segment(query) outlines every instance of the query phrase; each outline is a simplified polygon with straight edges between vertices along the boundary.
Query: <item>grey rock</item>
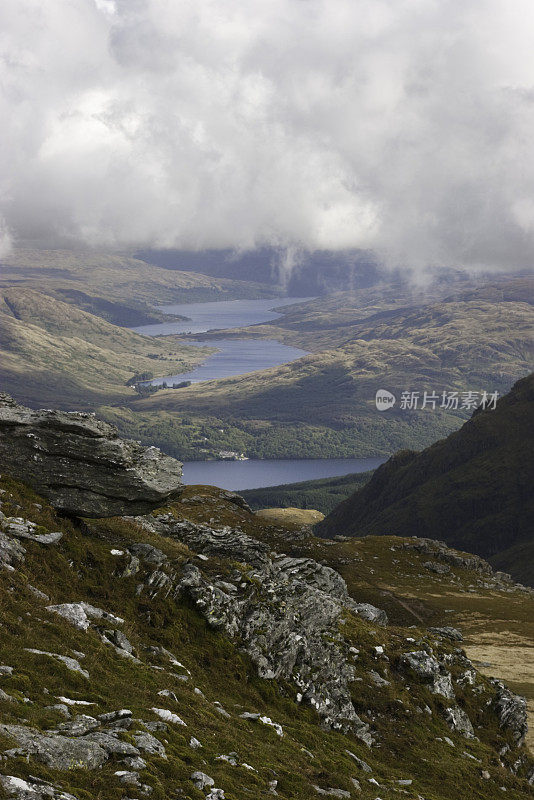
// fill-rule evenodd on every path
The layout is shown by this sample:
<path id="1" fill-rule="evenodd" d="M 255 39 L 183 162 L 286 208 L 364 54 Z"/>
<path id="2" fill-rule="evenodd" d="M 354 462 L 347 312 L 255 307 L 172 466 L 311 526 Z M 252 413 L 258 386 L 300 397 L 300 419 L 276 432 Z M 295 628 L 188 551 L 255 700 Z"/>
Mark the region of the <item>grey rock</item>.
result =
<path id="1" fill-rule="evenodd" d="M 201 771 L 195 771 L 191 776 L 191 780 L 197 789 L 203 790 L 207 787 L 213 787 L 215 782 L 213 778 Z"/>
<path id="2" fill-rule="evenodd" d="M 10 522 L 8 517 L 7 523 L 9 523 L 5 529 L 5 532 L 12 536 L 33 541 L 42 544 L 53 544 L 59 541 L 63 536 L 63 532 L 49 532 L 42 534 L 36 534 L 32 532 L 37 526 L 29 521 L 25 521 L 25 526 L 17 522 Z"/>
<path id="3" fill-rule="evenodd" d="M 337 632 L 338 619 L 352 606 L 345 582 L 336 571 L 307 558 L 292 558 L 285 556 L 268 557 L 263 548 L 251 550 L 246 542 L 246 554 L 262 564 L 250 572 L 250 583 L 238 594 L 224 591 L 206 578 L 198 567 L 191 563 L 185 565 L 183 576 L 178 585 L 182 591 L 190 596 L 199 610 L 213 627 L 224 630 L 229 636 L 238 638 L 247 653 L 256 664 L 260 676 L 267 679 L 288 679 L 295 682 L 302 700 L 315 708 L 325 725 L 343 731 L 350 731 L 370 745 L 372 740 L 368 727 L 357 715 L 351 700 L 350 685 L 356 674 L 348 659 L 348 647 Z M 238 550 L 237 535 L 232 542 L 232 558 L 242 560 L 244 555 Z"/>
<path id="4" fill-rule="evenodd" d="M 181 464 L 154 447 L 144 447 L 136 442 L 119 438 L 116 428 L 98 420 L 91 414 L 43 410 L 36 411 L 20 406 L 3 394 L 0 398 L 0 457 L 3 465 L 13 476 L 23 481 L 47 498 L 58 509 L 78 516 L 107 517 L 122 514 L 143 514 L 168 501 L 179 497 L 183 489 Z"/>
<path id="5" fill-rule="evenodd" d="M 450 641 L 463 642 L 463 636 L 461 632 L 456 628 L 449 626 L 444 626 L 442 627 L 430 627 L 428 630 L 438 636 L 444 638 L 449 639 Z"/>
<path id="6" fill-rule="evenodd" d="M 118 721 L 118 720 L 129 719 L 132 717 L 132 712 L 128 709 L 122 709 L 114 711 L 105 713 L 97 716 L 98 720 L 104 724 L 114 723 Z"/>
<path id="7" fill-rule="evenodd" d="M 353 759 L 360 769 L 368 773 L 372 772 L 372 768 L 364 761 L 355 754 L 348 750 L 344 751 Z"/>
<path id="8" fill-rule="evenodd" d="M 91 716 L 85 715 L 76 715 L 74 719 L 68 721 L 60 724 L 56 729 L 59 733 L 70 736 L 82 736 L 99 727 L 100 724 L 98 720 Z"/>
<path id="9" fill-rule="evenodd" d="M 106 751 L 96 742 L 89 741 L 86 737 L 70 738 L 60 735 L 49 735 L 28 727 L 17 725 L 6 725 L 0 724 L 0 732 L 15 739 L 19 746 L 20 753 L 48 766 L 54 769 L 67 770 L 74 768 L 93 769 L 100 767 L 108 758 Z"/>
<path id="10" fill-rule="evenodd" d="M 230 558 L 255 566 L 261 566 L 268 560 L 269 546 L 227 526 L 219 528 L 214 528 L 204 524 L 196 524 L 186 520 L 182 521 L 145 518 L 141 522 L 151 530 L 176 539 L 186 544 L 197 553 L 206 555 Z"/>
<path id="11" fill-rule="evenodd" d="M 136 771 L 126 770 L 119 770 L 114 773 L 119 779 L 123 783 L 127 784 L 131 784 L 137 787 L 140 786 L 139 775 Z"/>
<path id="12" fill-rule="evenodd" d="M 496 689 L 496 694 L 492 704 L 492 709 L 497 715 L 500 727 L 510 731 L 517 745 L 520 746 L 524 743 L 528 728 L 527 721 L 527 704 L 525 698 L 513 693 L 500 681 L 494 679 L 490 681 Z"/>
<path id="13" fill-rule="evenodd" d="M 134 741 L 137 748 L 142 751 L 154 755 L 165 757 L 166 753 L 165 748 L 159 740 L 151 734 L 147 732 L 141 732 L 134 735 Z"/>
<path id="14" fill-rule="evenodd" d="M 78 673 L 82 675 L 86 678 L 89 678 L 89 672 L 81 667 L 79 661 L 73 658 L 54 653 L 53 653 L 32 648 L 25 648 L 26 652 L 27 652 L 39 655 L 44 655 L 56 659 L 62 663 L 70 670 Z"/>
<path id="15" fill-rule="evenodd" d="M 374 670 L 370 670 L 368 674 L 373 684 L 378 687 L 382 687 L 389 686 L 390 682 L 382 677 L 381 675 Z"/>
<path id="16" fill-rule="evenodd" d="M 409 673 L 415 675 L 424 683 L 428 684 L 428 688 L 435 694 L 439 694 L 449 699 L 454 699 L 455 695 L 452 685 L 451 675 L 437 659 L 424 651 L 411 651 L 413 652 L 403 653 L 400 659 L 400 666 Z"/>
<path id="17" fill-rule="evenodd" d="M 101 732 L 91 733 L 84 737 L 84 741 L 89 741 L 99 745 L 108 755 L 131 756 L 139 756 L 139 749 L 128 742 L 121 740 L 111 733 Z"/>
<path id="18" fill-rule="evenodd" d="M 450 566 L 471 570 L 483 575 L 492 575 L 493 571 L 491 567 L 485 560 L 480 557 L 475 555 L 463 556 L 454 550 L 450 548 L 443 542 L 426 538 L 414 538 L 402 544 L 403 549 L 412 549 L 420 553 L 429 555 L 441 562 Z"/>
<path id="19" fill-rule="evenodd" d="M 442 563 L 428 561 L 423 564 L 425 568 L 437 574 L 446 574 L 450 573 L 451 569 L 448 564 L 440 564 Z"/>
<path id="20" fill-rule="evenodd" d="M 7 535 L 2 531 L 0 531 L 0 566 L 6 566 L 12 568 L 20 562 L 23 561 L 26 550 L 20 543 Z"/>
<path id="21" fill-rule="evenodd" d="M 446 722 L 452 730 L 460 733 L 467 738 L 474 738 L 474 730 L 471 722 L 467 714 L 463 710 L 456 706 L 446 708 L 444 713 Z"/>
<path id="22" fill-rule="evenodd" d="M 134 757 L 127 757 L 123 759 L 123 763 L 124 763 L 132 770 L 138 771 L 146 768 L 147 762 L 139 756 Z"/>
<path id="23" fill-rule="evenodd" d="M 35 597 L 43 602 L 49 602 L 50 599 L 48 595 L 43 592 L 30 584 L 26 584 L 27 588 Z"/>
<path id="24" fill-rule="evenodd" d="M 103 640 L 113 645 L 116 649 L 121 650 L 130 655 L 133 653 L 133 647 L 122 631 L 116 630 L 105 630 L 102 635 Z"/>
<path id="25" fill-rule="evenodd" d="M 7 797 L 17 800 L 78 800 L 75 796 L 62 790 L 43 780 L 35 777 L 23 779 L 14 776 L 4 775 L 0 775 L 0 785 L 4 791 Z"/>
<path id="26" fill-rule="evenodd" d="M 341 798 L 350 798 L 352 794 L 348 791 L 344 790 L 330 787 L 326 789 L 323 789 L 316 785 L 312 788 L 314 788 L 317 794 L 321 795 L 334 797 Z"/>
<path id="27" fill-rule="evenodd" d="M 61 616 L 77 628 L 81 630 L 88 630 L 90 623 L 86 611 L 81 603 L 65 603 L 61 604 L 47 606 L 47 610 L 52 612 Z"/>

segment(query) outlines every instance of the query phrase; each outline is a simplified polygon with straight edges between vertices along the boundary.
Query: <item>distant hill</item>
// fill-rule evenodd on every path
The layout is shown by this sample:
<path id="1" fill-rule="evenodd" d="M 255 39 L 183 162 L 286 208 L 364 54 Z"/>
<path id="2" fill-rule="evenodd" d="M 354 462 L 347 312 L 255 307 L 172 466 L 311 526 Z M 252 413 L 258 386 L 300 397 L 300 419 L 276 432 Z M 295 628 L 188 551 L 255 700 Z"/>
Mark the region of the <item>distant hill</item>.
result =
<path id="1" fill-rule="evenodd" d="M 179 341 L 174 337 L 147 337 L 115 325 L 44 293 L 20 286 L 0 290 L 0 388 L 31 407 L 53 405 L 66 409 L 90 409 L 103 402 L 122 402 L 135 395 L 134 389 L 125 384 L 137 374 L 149 372 L 156 376 L 180 373 L 191 368 L 211 350 L 203 351 Z"/>
<path id="2" fill-rule="evenodd" d="M 398 453 L 377 469 L 369 483 L 339 505 L 316 529 L 324 538 L 338 535 L 358 536 L 377 534 L 429 537 L 483 556 L 524 582 L 534 583 L 534 373 L 515 384 L 510 392 L 499 400 L 496 410 L 477 411 L 460 429 L 420 453 L 404 451 Z"/>
<path id="3" fill-rule="evenodd" d="M 136 257 L 154 265 L 170 270 L 191 271 L 214 277 L 245 281 L 250 279 L 273 286 L 280 285 L 291 295 L 306 295 L 373 286 L 380 280 L 383 274 L 370 253 L 360 250 L 350 250 L 338 252 L 319 250 L 312 252 L 300 253 L 290 256 L 283 250 L 270 247 L 264 247 L 240 253 L 227 249 L 207 250 L 196 252 L 176 250 L 145 250 L 137 253 Z"/>
<path id="4" fill-rule="evenodd" d="M 312 509 L 326 514 L 333 510 L 338 504 L 367 483 L 372 475 L 372 471 L 360 473 L 353 473 L 345 475 L 247 490 L 239 492 L 254 510 L 272 507 L 281 508 L 289 508 Z"/>
<path id="5" fill-rule="evenodd" d="M 334 295 L 284 309 L 283 315 L 272 323 L 220 333 L 225 338 L 251 336 L 272 339 L 310 351 L 306 357 L 271 369 L 193 385 L 181 391 L 163 391 L 130 404 L 136 416 L 133 425 L 129 410 L 100 411 L 130 437 L 150 441 L 185 460 L 201 458 L 200 449 L 205 449 L 204 437 L 220 449 L 237 450 L 252 458 L 388 457 L 399 449 L 421 450 L 459 428 L 472 412 L 464 408 L 404 409 L 399 402 L 385 414 L 377 412 L 375 397 L 378 389 L 389 389 L 399 400 L 403 391 L 436 392 L 492 390 L 504 395 L 517 380 L 532 370 L 534 332 L 534 280 L 512 279 L 469 291 L 468 300 L 452 293 L 448 299 L 430 301 L 406 291 L 398 296 L 391 286 Z M 180 416 L 194 421 L 188 446 L 184 448 L 183 435 L 188 429 L 175 424 Z"/>
<path id="6" fill-rule="evenodd" d="M 268 297 L 275 297 L 281 294 L 281 290 L 251 281 L 239 281 L 197 274 L 191 271 L 170 271 L 131 257 L 94 251 L 38 250 L 18 247 L 0 262 L 0 288 L 16 287 L 33 289 L 49 295 L 120 326 L 135 326 L 157 322 L 166 318 L 155 306 L 167 304 Z"/>

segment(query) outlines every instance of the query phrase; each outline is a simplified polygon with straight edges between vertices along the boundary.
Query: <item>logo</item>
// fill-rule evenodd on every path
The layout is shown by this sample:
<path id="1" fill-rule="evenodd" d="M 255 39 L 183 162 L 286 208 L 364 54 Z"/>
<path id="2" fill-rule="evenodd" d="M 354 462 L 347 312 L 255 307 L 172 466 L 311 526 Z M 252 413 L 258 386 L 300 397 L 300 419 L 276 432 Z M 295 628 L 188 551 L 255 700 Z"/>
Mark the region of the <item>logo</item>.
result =
<path id="1" fill-rule="evenodd" d="M 388 391 L 383 389 L 379 389 L 376 393 L 375 399 L 376 407 L 378 411 L 386 411 L 392 408 L 396 401 L 396 397 L 392 393 Z"/>

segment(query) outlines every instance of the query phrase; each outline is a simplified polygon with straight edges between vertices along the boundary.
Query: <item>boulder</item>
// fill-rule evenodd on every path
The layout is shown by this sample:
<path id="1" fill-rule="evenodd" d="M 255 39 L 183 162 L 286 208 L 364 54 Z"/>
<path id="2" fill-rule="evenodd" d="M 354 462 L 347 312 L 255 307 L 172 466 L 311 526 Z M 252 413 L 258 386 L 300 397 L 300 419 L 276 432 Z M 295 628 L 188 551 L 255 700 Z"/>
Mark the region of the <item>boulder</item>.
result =
<path id="1" fill-rule="evenodd" d="M 0 733 L 15 739 L 19 747 L 16 751 L 11 751 L 12 755 L 22 755 L 33 758 L 37 761 L 53 769 L 66 770 L 75 768 L 88 769 L 94 769 L 100 767 L 108 758 L 106 751 L 97 743 L 84 738 L 72 738 L 60 735 L 52 735 L 44 734 L 35 729 L 19 725 L 0 725 Z"/>
<path id="2" fill-rule="evenodd" d="M 129 514 L 143 514 L 179 496 L 183 490 L 182 464 L 153 447 L 145 447 L 134 441 L 119 438 L 116 428 L 96 418 L 93 414 L 44 410 L 32 410 L 19 405 L 5 394 L 0 394 L 0 456 L 3 468 L 44 496 L 60 511 L 78 516 L 101 517 Z"/>

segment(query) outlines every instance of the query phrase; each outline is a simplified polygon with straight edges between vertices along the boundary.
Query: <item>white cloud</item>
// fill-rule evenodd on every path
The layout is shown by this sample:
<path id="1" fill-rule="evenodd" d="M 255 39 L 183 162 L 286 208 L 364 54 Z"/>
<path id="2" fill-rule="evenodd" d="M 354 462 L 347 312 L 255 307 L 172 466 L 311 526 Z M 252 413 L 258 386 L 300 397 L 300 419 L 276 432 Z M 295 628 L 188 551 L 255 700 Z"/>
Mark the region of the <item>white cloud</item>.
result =
<path id="1" fill-rule="evenodd" d="M 70 241 L 109 247 L 151 246 L 191 248 L 278 245 L 290 248 L 373 248 L 392 264 L 478 266 L 513 269 L 532 265 L 534 246 L 534 159 L 531 142 L 534 125 L 534 7 L 526 0 L 305 0 L 79 0 L 3 0 L 0 30 L 0 113 L 3 121 L 0 145 L 0 211 L 15 240 Z"/>

